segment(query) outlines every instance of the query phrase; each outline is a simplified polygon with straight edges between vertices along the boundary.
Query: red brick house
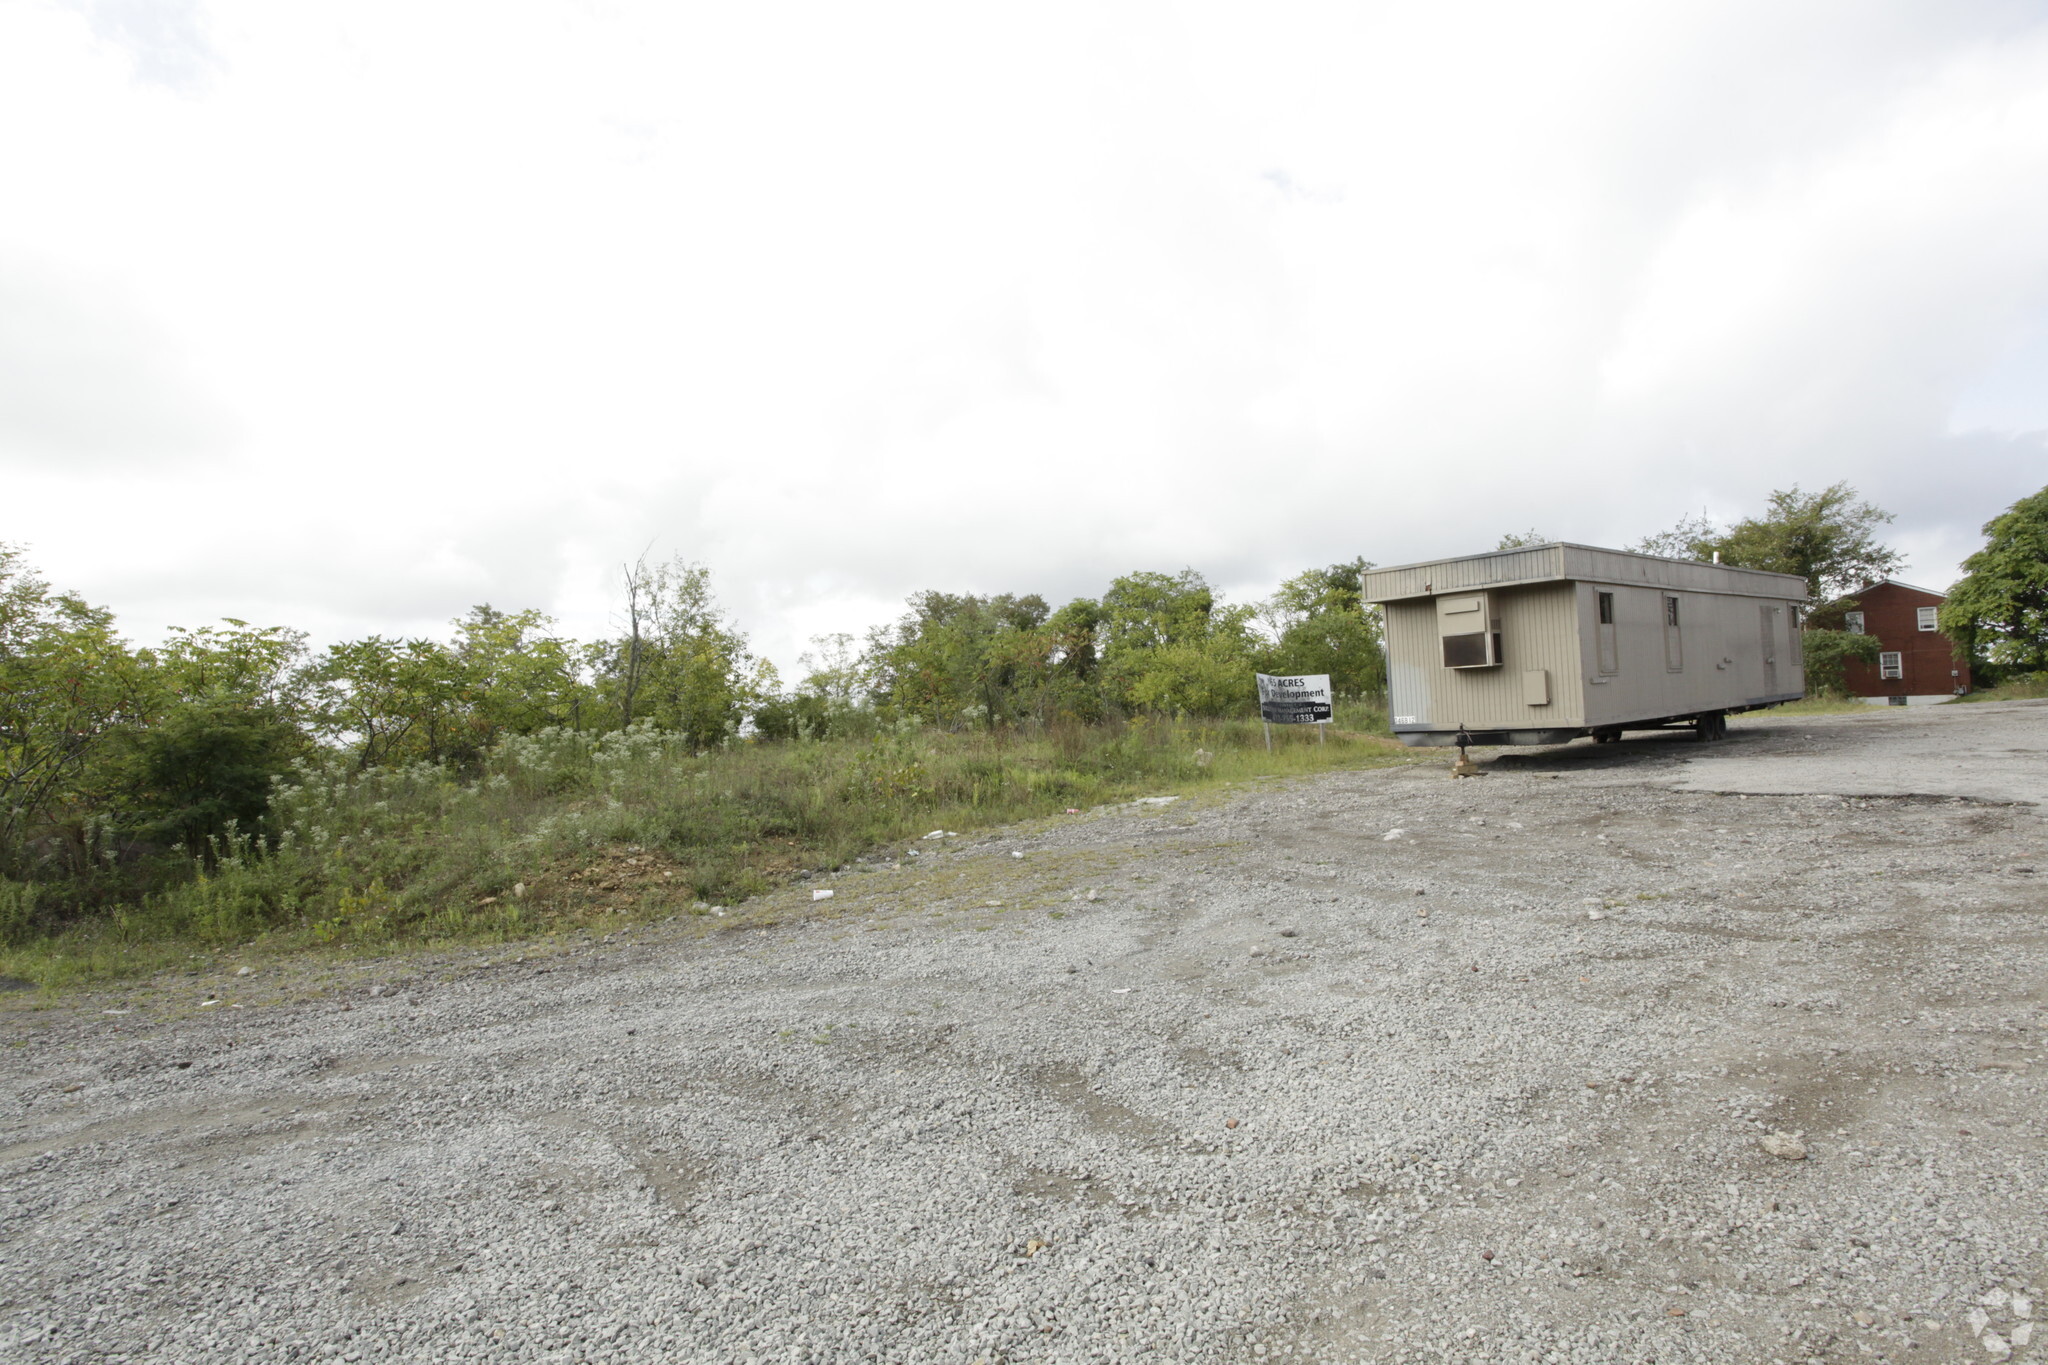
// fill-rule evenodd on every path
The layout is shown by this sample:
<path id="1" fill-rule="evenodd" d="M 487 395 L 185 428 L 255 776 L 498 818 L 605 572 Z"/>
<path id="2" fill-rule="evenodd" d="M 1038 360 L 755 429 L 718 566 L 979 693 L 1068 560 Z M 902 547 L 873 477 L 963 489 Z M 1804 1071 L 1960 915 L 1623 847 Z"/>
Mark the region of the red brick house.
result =
<path id="1" fill-rule="evenodd" d="M 1847 613 L 1847 630 L 1878 637 L 1880 652 L 1877 664 L 1848 660 L 1845 673 L 1848 692 L 1874 704 L 1931 704 L 1948 701 L 1972 689 L 1968 660 L 1938 628 L 1935 614 L 1946 595 L 1886 579 L 1865 587 L 1853 594 L 1858 606 Z"/>

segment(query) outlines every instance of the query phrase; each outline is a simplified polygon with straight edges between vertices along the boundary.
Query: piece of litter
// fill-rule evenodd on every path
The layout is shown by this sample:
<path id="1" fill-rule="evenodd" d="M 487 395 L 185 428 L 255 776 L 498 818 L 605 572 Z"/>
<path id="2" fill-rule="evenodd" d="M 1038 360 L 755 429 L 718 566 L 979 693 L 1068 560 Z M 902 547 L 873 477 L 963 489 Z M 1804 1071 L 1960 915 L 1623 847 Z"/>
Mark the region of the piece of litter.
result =
<path id="1" fill-rule="evenodd" d="M 246 976 L 252 974 L 253 968 L 244 964 L 244 966 L 239 967 L 236 974 L 239 976 Z"/>
<path id="2" fill-rule="evenodd" d="M 106 1009 L 101 1012 L 106 1015 L 126 1015 L 134 1012 L 129 1009 Z"/>
<path id="3" fill-rule="evenodd" d="M 1081 813 L 1078 808 L 1066 808 L 1064 813 L 1071 815 L 1076 815 Z"/>
<path id="4" fill-rule="evenodd" d="M 1015 859 L 1021 859 L 1025 856 L 1023 852 L 1013 850 L 1011 856 Z"/>
<path id="5" fill-rule="evenodd" d="M 1148 805 L 1161 806 L 1172 803 L 1180 799 L 1177 795 L 1167 795 L 1138 798 L 1131 804 L 1138 805 Z"/>
<path id="6" fill-rule="evenodd" d="M 946 837 L 946 832 L 942 829 L 936 829 L 921 837 L 925 839 L 938 839 Z"/>
<path id="7" fill-rule="evenodd" d="M 1604 912 L 1600 910 L 1587 910 L 1587 919 L 1596 921 L 1603 920 L 1605 916 Z"/>
<path id="8" fill-rule="evenodd" d="M 1389 831 L 1382 836 L 1383 841 L 1394 841 L 1405 837 L 1407 833 L 1406 829 L 1397 828 Z"/>
<path id="9" fill-rule="evenodd" d="M 1131 988 L 1113 988 L 1111 993 L 1120 994 L 1124 994 L 1131 993 Z"/>
<path id="10" fill-rule="evenodd" d="M 811 899 L 815 902 L 830 899 L 834 896 L 834 891 L 829 889 L 814 889 L 811 894 Z"/>
<path id="11" fill-rule="evenodd" d="M 200 1002 L 200 1008 L 210 1007 L 220 1003 L 219 999 L 211 999 Z"/>

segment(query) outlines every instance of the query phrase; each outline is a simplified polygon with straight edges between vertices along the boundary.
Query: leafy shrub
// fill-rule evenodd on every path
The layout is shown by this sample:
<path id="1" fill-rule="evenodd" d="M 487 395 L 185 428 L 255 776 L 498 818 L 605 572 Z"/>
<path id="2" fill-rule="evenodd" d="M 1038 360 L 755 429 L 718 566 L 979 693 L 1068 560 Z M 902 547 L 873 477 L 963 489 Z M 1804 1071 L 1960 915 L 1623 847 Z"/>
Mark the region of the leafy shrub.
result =
<path id="1" fill-rule="evenodd" d="M 1839 696 L 1846 692 L 1846 664 L 1852 659 L 1875 665 L 1881 649 L 1876 636 L 1838 630 L 1808 629 L 1802 633 L 1805 678 L 1809 692 Z"/>

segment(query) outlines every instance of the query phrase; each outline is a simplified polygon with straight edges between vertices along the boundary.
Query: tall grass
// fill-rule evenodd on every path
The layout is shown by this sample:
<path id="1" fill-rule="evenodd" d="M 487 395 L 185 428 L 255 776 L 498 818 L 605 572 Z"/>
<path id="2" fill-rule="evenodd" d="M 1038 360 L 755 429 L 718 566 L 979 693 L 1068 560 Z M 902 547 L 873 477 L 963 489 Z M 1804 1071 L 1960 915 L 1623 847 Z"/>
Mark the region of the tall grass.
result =
<path id="1" fill-rule="evenodd" d="M 751 744 L 698 753 L 676 736 L 644 727 L 601 735 L 554 729 L 501 743 L 474 781 L 432 764 L 354 773 L 340 766 L 302 768 L 273 795 L 270 838 L 229 835 L 173 885 L 77 923 L 53 924 L 39 915 L 35 887 L 0 882 L 0 971 L 53 983 L 152 969 L 201 953 L 257 942 L 274 949 L 510 939 L 592 919 L 664 915 L 753 897 L 807 869 L 829 869 L 888 842 L 1042 816 L 1163 790 L 1394 760 L 1403 752 L 1385 738 L 1382 710 L 1353 704 L 1322 743 L 1309 727 L 1276 727 L 1270 753 L 1258 721 L 1148 721 L 958 735 L 906 728 L 862 738 Z"/>

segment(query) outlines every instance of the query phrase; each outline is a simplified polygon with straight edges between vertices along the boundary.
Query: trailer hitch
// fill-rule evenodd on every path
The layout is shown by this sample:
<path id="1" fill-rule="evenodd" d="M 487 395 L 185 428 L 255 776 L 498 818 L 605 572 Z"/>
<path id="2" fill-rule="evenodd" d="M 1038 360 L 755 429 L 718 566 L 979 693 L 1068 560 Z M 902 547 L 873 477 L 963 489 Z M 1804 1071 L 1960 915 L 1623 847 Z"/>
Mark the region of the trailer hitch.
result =
<path id="1" fill-rule="evenodd" d="M 1458 725 L 1455 742 L 1459 752 L 1459 756 L 1451 771 L 1452 778 L 1464 778 L 1478 775 L 1480 770 L 1467 754 L 1467 748 L 1474 740 L 1461 720 Z"/>

